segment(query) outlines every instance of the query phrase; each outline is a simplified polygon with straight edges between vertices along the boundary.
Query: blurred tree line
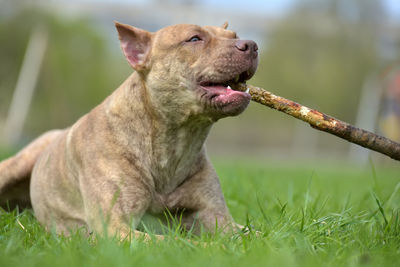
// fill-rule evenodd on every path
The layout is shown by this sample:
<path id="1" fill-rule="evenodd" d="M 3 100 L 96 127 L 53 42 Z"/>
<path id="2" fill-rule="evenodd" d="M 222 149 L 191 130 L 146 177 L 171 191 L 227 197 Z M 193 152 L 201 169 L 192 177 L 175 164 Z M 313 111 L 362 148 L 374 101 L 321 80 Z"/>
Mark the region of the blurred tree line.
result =
<path id="1" fill-rule="evenodd" d="M 292 10 L 269 31 L 261 52 L 259 67 L 255 76 L 250 83 L 264 88 L 274 93 L 354 124 L 357 114 L 362 87 L 370 75 L 379 75 L 386 66 L 395 62 L 399 63 L 400 53 L 389 61 L 383 58 L 381 49 L 382 31 L 385 21 L 385 11 L 380 0 L 328 0 L 324 1 L 312 0 L 299 1 Z M 246 147 L 263 150 L 267 153 L 279 152 L 285 156 L 295 152 L 306 156 L 306 149 L 313 153 L 317 152 L 313 148 L 326 151 L 323 154 L 347 152 L 349 144 L 329 134 L 317 132 L 304 124 L 279 112 L 271 111 L 260 105 L 252 103 L 250 107 L 242 116 L 241 124 L 246 129 L 254 129 L 246 131 L 246 138 L 237 138 L 237 143 L 242 144 Z M 235 121 L 221 122 L 220 132 L 235 131 Z M 299 143 L 304 152 L 294 149 Z M 400 42 L 398 41 L 395 50 L 400 51 Z M 400 34 L 396 37 L 400 40 Z"/>
<path id="2" fill-rule="evenodd" d="M 338 0 L 302 0 L 272 27 L 266 24 L 267 30 L 264 47 L 260 47 L 260 62 L 258 71 L 250 83 L 267 89 L 273 92 L 351 123 L 355 120 L 361 89 L 365 80 L 369 75 L 380 71 L 388 62 L 383 61 L 379 48 L 380 30 L 385 13 L 380 0 L 356 0 L 352 1 Z M 91 18 L 61 18 L 40 10 L 25 10 L 21 8 L 14 15 L 0 17 L 0 124 L 5 119 L 30 34 L 33 27 L 39 23 L 46 25 L 49 35 L 48 47 L 30 111 L 24 130 L 26 141 L 48 129 L 67 127 L 85 113 L 98 104 L 118 86 L 131 72 L 120 51 L 115 49 L 118 42 L 116 32 L 112 49 L 110 49 L 110 39 L 97 27 Z M 216 150 L 219 144 L 229 153 L 226 143 L 234 144 L 239 150 L 243 147 L 256 150 L 266 150 L 274 145 L 281 150 L 292 145 L 293 137 L 296 133 L 295 120 L 258 104 L 252 103 L 249 109 L 238 118 L 223 120 L 212 131 L 211 142 Z M 347 147 L 347 143 L 325 135 L 318 141 L 329 147 Z M 393 62 L 400 59 L 399 52 Z M 316 130 L 309 129 L 310 133 Z"/>
<path id="3" fill-rule="evenodd" d="M 47 48 L 29 114 L 24 127 L 25 138 L 30 139 L 48 129 L 57 128 L 65 128 L 84 114 L 97 105 L 119 85 L 128 74 L 130 70 L 121 57 L 115 57 L 108 45 L 104 35 L 97 30 L 89 19 L 72 19 L 60 18 L 40 10 L 26 10 L 22 9 L 13 16 L 0 20 L 0 122 L 5 120 L 26 49 L 33 27 L 39 24 L 45 25 L 49 38 Z"/>
<path id="4" fill-rule="evenodd" d="M 354 122 L 360 91 L 367 76 L 376 71 L 382 63 L 377 47 L 379 39 L 379 27 L 384 13 L 381 1 L 377 0 L 347 1 L 332 0 L 328 1 L 303 1 L 283 20 L 273 30 L 267 41 L 267 47 L 261 58 L 257 78 L 255 83 L 264 85 L 277 93 L 304 104 L 316 108 L 350 122 Z"/>

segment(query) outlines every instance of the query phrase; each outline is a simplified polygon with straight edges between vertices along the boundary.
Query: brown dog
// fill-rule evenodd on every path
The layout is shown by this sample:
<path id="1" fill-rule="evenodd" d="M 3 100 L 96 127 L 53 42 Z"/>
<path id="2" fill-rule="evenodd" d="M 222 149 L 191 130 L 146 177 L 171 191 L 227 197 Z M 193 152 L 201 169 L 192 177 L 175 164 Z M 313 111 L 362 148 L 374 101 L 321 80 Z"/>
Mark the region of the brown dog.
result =
<path id="1" fill-rule="evenodd" d="M 48 132 L 37 139 L 15 156 L 0 163 L 0 202 L 4 206 L 7 200 L 8 204 L 32 205 L 36 218 L 47 228 L 55 227 L 58 232 L 68 233 L 72 229 L 82 226 L 87 227 L 90 231 L 103 232 L 106 224 L 108 233 L 126 236 L 136 227 L 145 213 L 162 214 L 167 208 L 171 213 L 183 212 L 183 223 L 188 228 L 194 227 L 196 233 L 202 228 L 208 231 L 214 231 L 217 223 L 225 231 L 232 229 L 233 221 L 225 203 L 217 175 L 206 156 L 204 142 L 213 123 L 222 117 L 239 115 L 249 105 L 250 97 L 248 93 L 233 90 L 235 84 L 250 79 L 255 72 L 258 62 L 257 45 L 252 41 L 239 40 L 235 32 L 227 30 L 227 24 L 219 27 L 189 25 L 185 24 L 167 27 L 152 33 L 116 22 L 122 49 L 129 63 L 136 71 L 106 100 L 67 129 Z M 141 232 L 134 230 L 135 236 L 144 236 Z"/>

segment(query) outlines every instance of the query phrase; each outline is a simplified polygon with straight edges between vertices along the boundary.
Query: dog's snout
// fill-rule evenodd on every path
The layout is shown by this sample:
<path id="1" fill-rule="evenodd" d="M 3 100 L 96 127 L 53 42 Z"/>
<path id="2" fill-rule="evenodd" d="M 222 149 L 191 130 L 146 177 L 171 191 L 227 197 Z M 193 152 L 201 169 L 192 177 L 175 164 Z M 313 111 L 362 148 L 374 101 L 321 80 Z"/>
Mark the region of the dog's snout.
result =
<path id="1" fill-rule="evenodd" d="M 255 55 L 256 56 L 258 51 L 258 47 L 256 43 L 254 41 L 248 40 L 237 40 L 235 44 L 235 46 L 239 51 L 247 53 L 251 53 Z"/>

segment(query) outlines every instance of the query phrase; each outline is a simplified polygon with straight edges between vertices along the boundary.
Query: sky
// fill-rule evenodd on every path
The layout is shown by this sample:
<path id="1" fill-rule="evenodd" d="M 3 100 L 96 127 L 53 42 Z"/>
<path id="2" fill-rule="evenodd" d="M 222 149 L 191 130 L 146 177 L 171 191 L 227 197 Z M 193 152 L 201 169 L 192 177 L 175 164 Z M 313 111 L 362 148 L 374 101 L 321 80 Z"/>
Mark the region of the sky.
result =
<path id="1" fill-rule="evenodd" d="M 400 20 L 400 0 L 384 0 L 384 2 L 386 6 L 387 9 L 396 20 Z"/>
<path id="2" fill-rule="evenodd" d="M 241 10 L 249 12 L 266 13 L 273 15 L 280 15 L 284 13 L 289 10 L 292 5 L 298 1 L 294 0 L 201 0 L 203 1 L 196 0 L 210 7 L 237 10 Z M 400 22 L 400 0 L 382 0 L 385 6 L 391 17 Z M 99 0 L 104 2 L 111 2 L 136 3 L 145 4 L 149 2 L 148 0 Z M 98 0 L 85 0 L 88 1 L 97 2 Z"/>

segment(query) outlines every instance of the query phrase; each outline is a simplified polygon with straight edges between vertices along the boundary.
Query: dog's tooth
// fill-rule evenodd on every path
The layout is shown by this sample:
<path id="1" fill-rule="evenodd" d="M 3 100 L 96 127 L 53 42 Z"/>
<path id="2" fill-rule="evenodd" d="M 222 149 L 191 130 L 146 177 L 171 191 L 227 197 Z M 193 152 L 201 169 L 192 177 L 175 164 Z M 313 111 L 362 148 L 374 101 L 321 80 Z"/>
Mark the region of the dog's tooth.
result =
<path id="1" fill-rule="evenodd" d="M 248 93 L 249 93 L 250 89 L 248 87 L 245 92 Z"/>
<path id="2" fill-rule="evenodd" d="M 228 84 L 227 88 L 231 90 L 231 88 Z"/>

